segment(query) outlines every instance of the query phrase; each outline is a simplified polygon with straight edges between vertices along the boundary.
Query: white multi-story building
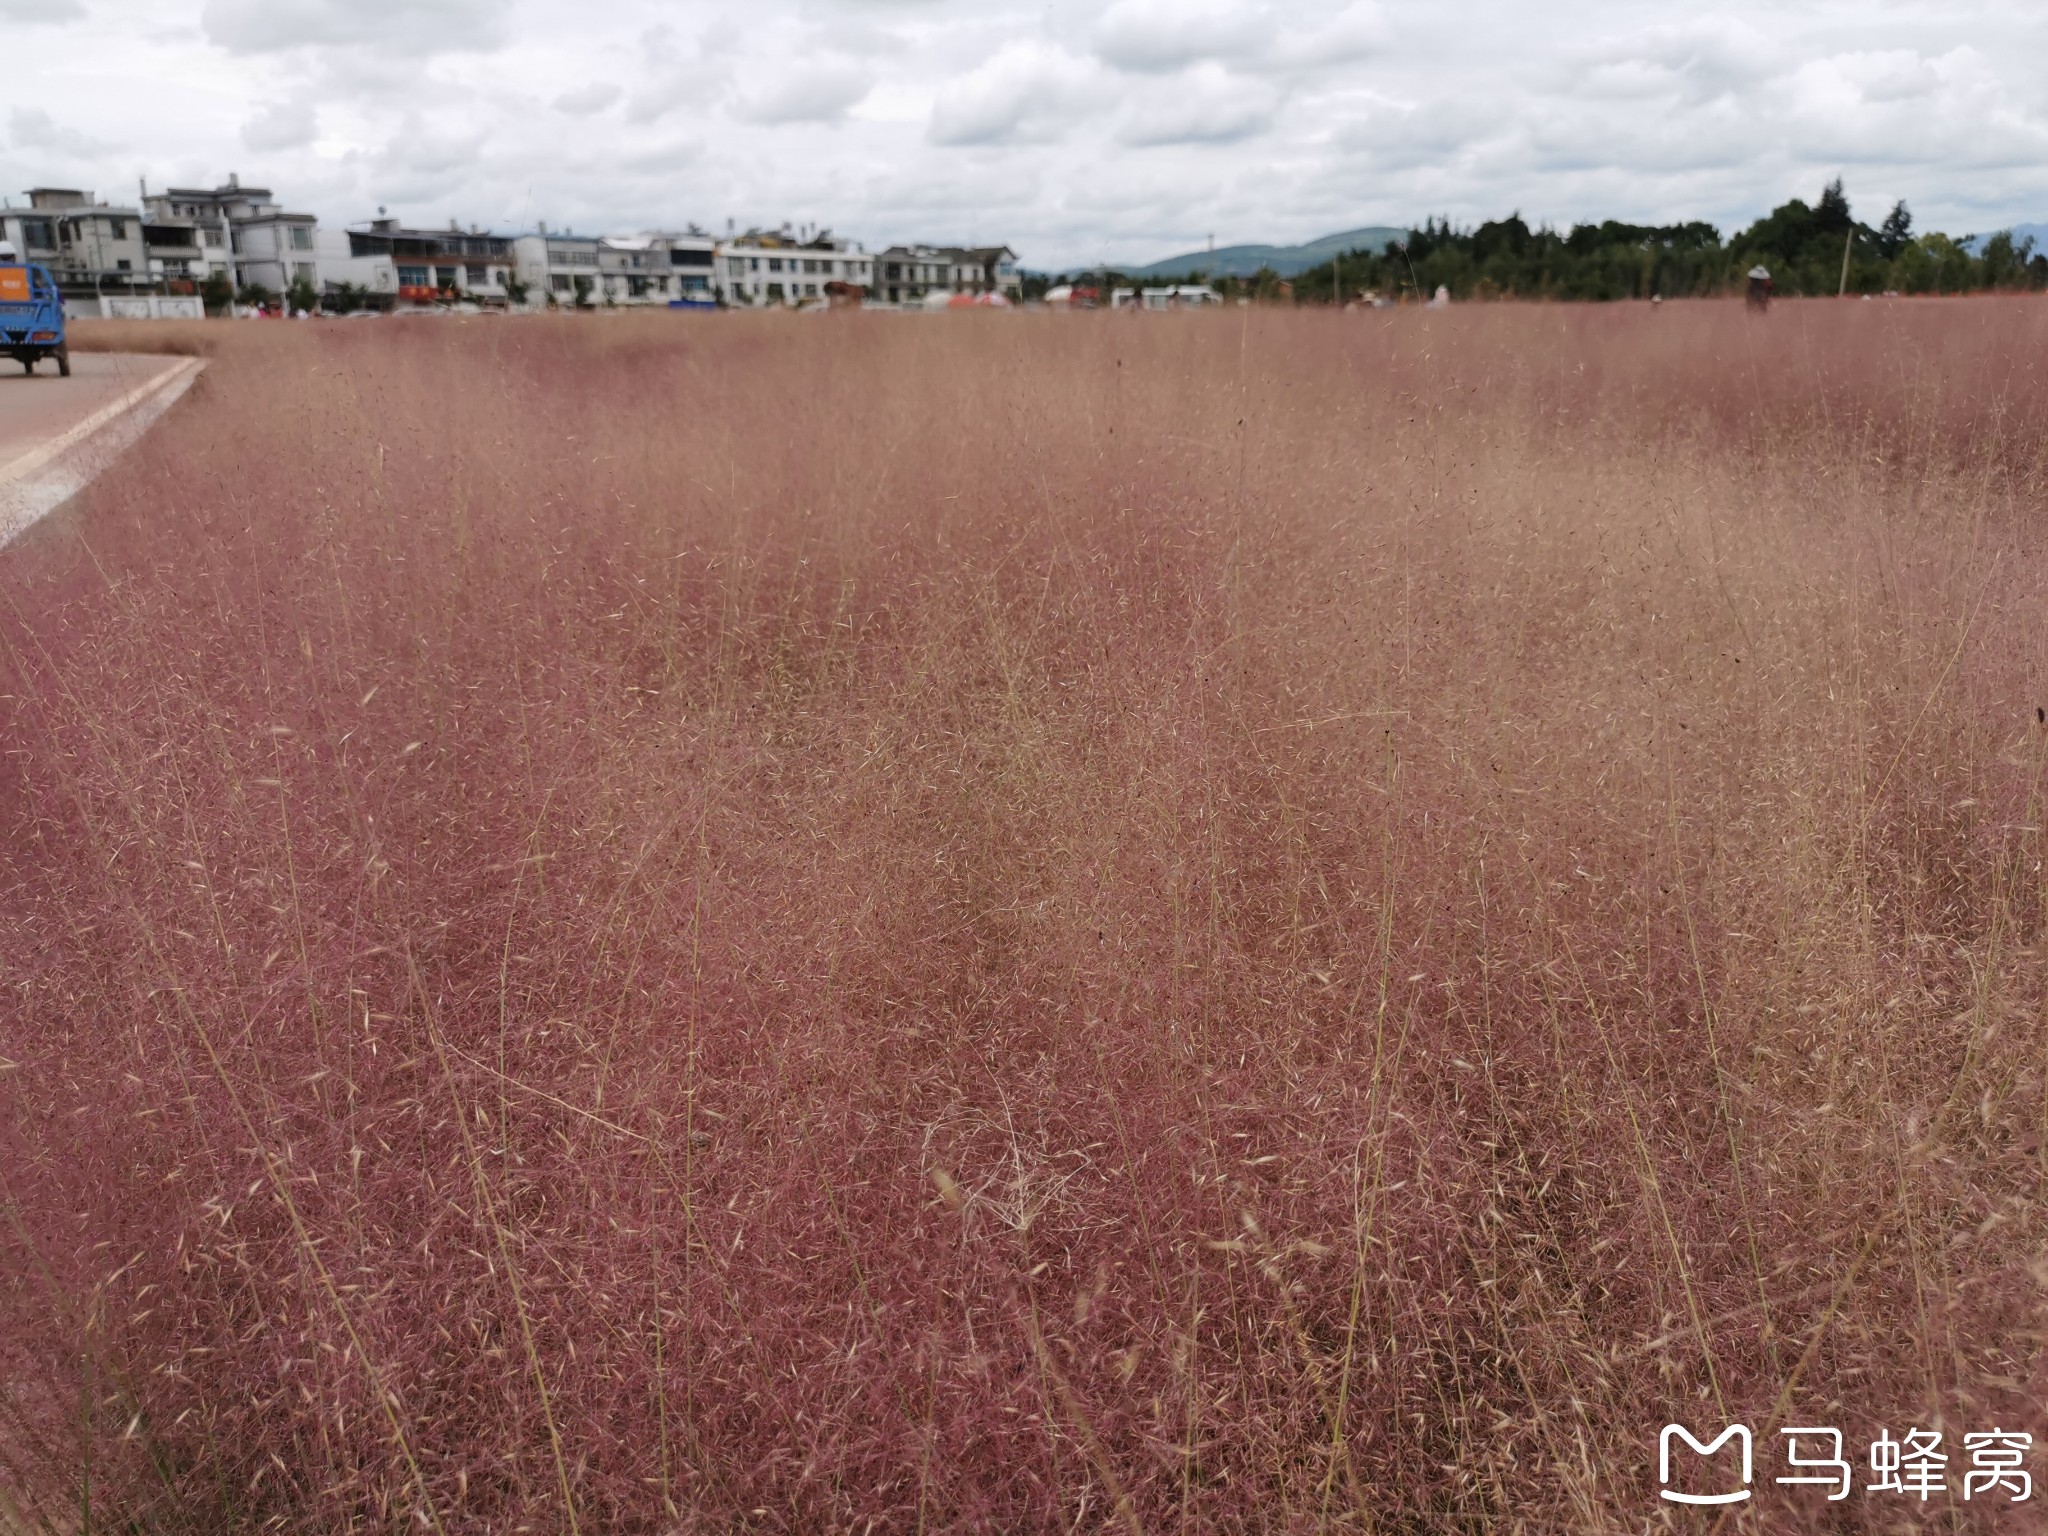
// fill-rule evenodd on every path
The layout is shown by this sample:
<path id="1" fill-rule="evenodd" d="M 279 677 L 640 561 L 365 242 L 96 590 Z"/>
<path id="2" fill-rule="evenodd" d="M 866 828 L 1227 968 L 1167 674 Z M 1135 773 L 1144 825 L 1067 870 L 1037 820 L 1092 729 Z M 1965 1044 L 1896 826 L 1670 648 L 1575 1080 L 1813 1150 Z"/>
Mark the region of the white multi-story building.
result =
<path id="1" fill-rule="evenodd" d="M 512 242 L 517 275 L 527 287 L 527 302 L 530 307 L 591 305 L 599 302 L 599 238 L 549 232 L 543 224 L 537 234 L 520 235 Z"/>
<path id="2" fill-rule="evenodd" d="M 889 303 L 920 303 L 933 293 L 1000 294 L 1013 300 L 1022 298 L 1022 277 L 1015 254 L 1008 246 L 964 248 L 898 244 L 875 256 L 877 297 Z"/>
<path id="3" fill-rule="evenodd" d="M 142 190 L 143 236 L 151 276 L 164 280 L 167 286 L 194 286 L 219 273 L 233 282 L 235 275 L 233 231 L 227 213 L 213 203 L 214 193 L 181 193 L 175 203 L 167 194 L 149 194 L 145 183 Z"/>
<path id="4" fill-rule="evenodd" d="M 233 279 L 233 239 L 226 226 L 184 218 L 168 218 L 146 215 L 142 226 L 148 266 L 152 276 L 174 285 L 197 284 L 220 272 Z"/>
<path id="5" fill-rule="evenodd" d="M 396 306 L 398 293 L 396 262 L 382 242 L 365 240 L 366 231 L 322 230 L 316 232 L 316 260 L 324 293 L 333 294 L 345 287 L 368 295 L 370 307 L 386 309 Z"/>
<path id="6" fill-rule="evenodd" d="M 751 231 L 746 235 L 721 241 L 716 250 L 715 287 L 724 302 L 735 307 L 822 304 L 837 296 L 865 292 L 873 287 L 875 259 L 853 242 L 834 238 L 826 231 L 802 240 L 790 235 Z"/>
<path id="7" fill-rule="evenodd" d="M 714 302 L 717 241 L 693 229 L 689 233 L 664 237 L 667 243 L 671 273 L 675 280 L 677 297 L 686 302 Z"/>
<path id="8" fill-rule="evenodd" d="M 281 293 L 296 287 L 309 287 L 317 292 L 320 282 L 316 257 L 317 221 L 310 215 L 279 212 L 250 218 L 235 226 L 235 261 L 243 283 Z"/>
<path id="9" fill-rule="evenodd" d="M 740 305 L 824 299 L 824 282 L 849 282 L 865 286 L 867 259 L 843 242 L 785 249 L 776 236 L 750 236 L 738 242 L 720 242 L 694 228 L 684 233 L 652 232 L 629 236 L 577 236 L 543 229 L 514 243 L 519 276 L 529 285 L 528 307 L 642 307 L 722 301 Z M 726 251 L 735 245 L 740 281 L 733 282 Z M 751 283 L 746 280 L 749 261 L 757 262 Z M 770 277 L 780 290 L 770 297 Z"/>
<path id="10" fill-rule="evenodd" d="M 202 278 L 221 270 L 227 272 L 237 287 L 257 286 L 281 293 L 297 285 L 320 287 L 317 221 L 313 215 L 286 211 L 265 187 L 243 187 L 232 172 L 224 185 L 210 189 L 172 187 L 161 193 L 145 195 L 150 263 L 160 276 Z"/>
<path id="11" fill-rule="evenodd" d="M 473 227 L 466 230 L 453 220 L 445 231 L 404 227 L 395 218 L 381 217 L 346 231 L 345 240 L 323 241 L 321 277 L 330 292 L 344 284 L 367 291 L 377 305 L 431 305 L 461 300 L 497 306 L 508 302 L 514 287 L 515 240 Z"/>
<path id="12" fill-rule="evenodd" d="M 673 265 L 672 237 L 656 234 L 613 236 L 599 240 L 600 301 L 615 305 L 665 305 L 680 296 L 678 276 Z"/>
<path id="13" fill-rule="evenodd" d="M 967 248 L 955 253 L 963 259 L 961 265 L 971 269 L 966 275 L 972 291 L 979 293 L 997 293 L 1016 301 L 1022 298 L 1023 276 L 1015 251 L 1005 246 Z"/>
<path id="14" fill-rule="evenodd" d="M 537 233 L 518 237 L 513 243 L 518 276 L 527 286 L 527 307 L 651 307 L 689 301 L 694 295 L 709 302 L 717 242 L 695 230 L 682 234 L 650 233 L 628 236 L 580 236 L 547 230 L 543 225 Z"/>
<path id="15" fill-rule="evenodd" d="M 938 248 L 918 245 L 895 245 L 881 252 L 875 259 L 877 297 L 888 303 L 918 303 L 931 291 L 951 290 L 951 269 L 949 253 Z"/>
<path id="16" fill-rule="evenodd" d="M 108 204 L 81 190 L 42 187 L 29 190 L 27 209 L 9 204 L 0 210 L 0 229 L 24 259 L 47 265 L 59 284 L 72 291 L 125 292 L 152 286 L 140 210 Z"/>
<path id="17" fill-rule="evenodd" d="M 90 287 L 96 292 L 193 292 L 204 280 L 221 274 L 238 287 L 255 285 L 280 293 L 301 284 L 317 286 L 316 221 L 312 215 L 287 212 L 262 188 L 243 188 L 232 175 L 225 186 L 211 189 L 173 188 L 154 194 L 143 188 L 139 206 L 113 206 L 75 189 L 37 188 L 29 193 L 30 208 L 0 213 L 19 250 L 49 264 L 60 282 L 74 291 Z"/>

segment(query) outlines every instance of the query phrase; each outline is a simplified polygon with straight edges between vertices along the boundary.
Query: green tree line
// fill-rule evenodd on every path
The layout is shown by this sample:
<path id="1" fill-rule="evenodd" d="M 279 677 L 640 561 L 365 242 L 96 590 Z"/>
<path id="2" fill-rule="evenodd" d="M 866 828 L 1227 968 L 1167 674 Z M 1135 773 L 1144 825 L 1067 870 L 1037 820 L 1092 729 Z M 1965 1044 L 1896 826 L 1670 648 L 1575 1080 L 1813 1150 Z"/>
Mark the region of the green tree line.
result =
<path id="1" fill-rule="evenodd" d="M 1385 251 L 1357 250 L 1299 273 L 1290 282 L 1296 302 L 1329 302 L 1374 293 L 1392 299 L 1428 297 L 1443 286 L 1457 299 L 1517 297 L 1580 300 L 1706 296 L 1743 290 L 1750 267 L 1765 266 L 1779 295 L 1916 294 L 2048 289 L 2048 257 L 2006 231 L 1966 243 L 1940 233 L 1914 234 L 1910 212 L 1901 201 L 1876 228 L 1854 219 L 1839 179 L 1825 187 L 1816 205 L 1795 198 L 1725 240 L 1714 225 L 1699 221 L 1658 227 L 1607 221 L 1559 230 L 1531 227 L 1518 215 L 1461 230 L 1446 220 L 1430 220 Z M 1249 279 L 1216 279 L 1213 286 L 1232 296 L 1284 298 L 1290 287 L 1269 270 Z"/>

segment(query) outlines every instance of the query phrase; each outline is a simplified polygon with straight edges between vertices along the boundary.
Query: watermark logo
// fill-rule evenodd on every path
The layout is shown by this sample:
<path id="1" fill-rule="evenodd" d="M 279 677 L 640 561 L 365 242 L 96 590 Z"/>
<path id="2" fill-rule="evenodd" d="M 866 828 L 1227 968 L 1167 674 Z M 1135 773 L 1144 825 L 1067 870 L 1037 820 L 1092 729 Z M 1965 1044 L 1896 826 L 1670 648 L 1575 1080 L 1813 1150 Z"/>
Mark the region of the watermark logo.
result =
<path id="1" fill-rule="evenodd" d="M 1782 1429 L 1779 1433 L 1788 1438 L 1787 1464 L 1803 1471 L 1806 1475 L 1781 1476 L 1774 1480 L 1780 1485 L 1824 1485 L 1835 1489 L 1826 1496 L 1832 1502 L 1847 1499 L 1852 1489 L 1853 1470 L 1843 1455 L 1843 1435 L 1838 1428 L 1807 1426 Z M 1826 1439 L 1831 1454 L 1816 1458 L 1802 1457 L 1800 1439 L 1803 1435 L 1810 1441 Z"/>
<path id="2" fill-rule="evenodd" d="M 1987 1432 L 1966 1433 L 1963 1439 L 1974 1469 L 1965 1474 L 1964 1498 L 1969 1501 L 1978 1493 L 2009 1492 L 2011 1503 L 2031 1499 L 2032 1489 L 2031 1475 L 2022 1469 L 2033 1440 L 2029 1432 L 2005 1432 L 1995 1428 Z"/>
<path id="3" fill-rule="evenodd" d="M 1753 1434 L 1746 1424 L 1729 1425 L 1705 1442 L 1680 1423 L 1664 1425 L 1657 1444 L 1660 1499 L 1687 1505 L 1730 1505 L 1751 1499 Z M 1871 1474 L 1861 1490 L 1867 1495 L 1895 1495 L 1922 1501 L 1952 1492 L 1942 1431 L 1914 1427 L 1897 1440 L 1882 1428 L 1868 1444 L 1867 1461 Z M 1967 1501 L 2002 1498 L 2015 1503 L 2032 1499 L 2032 1476 L 2025 1466 L 2033 1443 L 2032 1433 L 1995 1428 L 1961 1436 L 1968 1465 L 1962 1476 L 1961 1497 Z M 1844 1436 L 1839 1428 L 1812 1425 L 1781 1428 L 1787 1473 L 1772 1480 L 1780 1486 L 1825 1488 L 1828 1502 L 1846 1501 L 1854 1490 L 1855 1468 L 1845 1453 Z M 1721 1460 L 1723 1492 L 1694 1493 L 1673 1486 L 1673 1441 L 1680 1441 L 1701 1459 L 1711 1459 L 1733 1440 L 1740 1454 L 1739 1486 L 1730 1487 L 1729 1458 Z"/>
<path id="4" fill-rule="evenodd" d="M 1672 1502 L 1695 1505 L 1724 1505 L 1744 1501 L 1751 1497 L 1750 1485 L 1753 1470 L 1751 1433 L 1746 1425 L 1738 1424 L 1727 1427 L 1710 1442 L 1703 1443 L 1684 1426 L 1674 1423 L 1665 1425 L 1659 1436 L 1659 1478 L 1661 1497 Z M 1671 1451 L 1673 1439 L 1681 1439 L 1701 1457 L 1711 1457 L 1732 1439 L 1739 1443 L 1741 1488 L 1731 1491 L 1709 1494 L 1690 1493 L 1671 1488 Z"/>
<path id="5" fill-rule="evenodd" d="M 1916 1495 L 1924 1502 L 1934 1493 L 1946 1491 L 1945 1466 L 1948 1458 L 1938 1450 L 1943 1438 L 1940 1432 L 1914 1429 L 1908 1431 L 1903 1444 L 1892 1440 L 1887 1430 L 1882 1430 L 1870 1446 L 1869 1457 L 1874 1479 L 1866 1487 L 1866 1492 L 1893 1492 Z"/>

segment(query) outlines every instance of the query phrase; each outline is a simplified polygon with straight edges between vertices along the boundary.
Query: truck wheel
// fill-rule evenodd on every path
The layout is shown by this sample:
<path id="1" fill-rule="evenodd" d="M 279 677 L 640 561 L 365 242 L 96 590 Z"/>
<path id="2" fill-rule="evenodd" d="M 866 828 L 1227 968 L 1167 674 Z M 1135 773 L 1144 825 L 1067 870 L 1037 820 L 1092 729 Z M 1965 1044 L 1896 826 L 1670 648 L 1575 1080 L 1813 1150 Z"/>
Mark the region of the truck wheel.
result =
<path id="1" fill-rule="evenodd" d="M 59 364 L 60 377 L 71 377 L 71 367 L 68 352 L 68 346 L 58 349 L 55 355 Z"/>
<path id="2" fill-rule="evenodd" d="M 22 364 L 25 374 L 33 375 L 35 367 L 35 361 L 32 359 L 22 359 Z"/>

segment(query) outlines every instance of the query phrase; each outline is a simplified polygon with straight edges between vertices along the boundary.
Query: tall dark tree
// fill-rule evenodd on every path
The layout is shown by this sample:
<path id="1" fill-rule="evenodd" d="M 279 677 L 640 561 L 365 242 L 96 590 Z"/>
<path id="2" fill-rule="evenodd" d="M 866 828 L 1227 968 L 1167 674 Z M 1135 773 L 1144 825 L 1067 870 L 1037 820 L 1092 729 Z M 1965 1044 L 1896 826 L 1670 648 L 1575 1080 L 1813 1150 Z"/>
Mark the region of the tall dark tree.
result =
<path id="1" fill-rule="evenodd" d="M 1825 187 L 1818 205 L 1814 210 L 1814 225 L 1819 231 L 1839 236 L 1851 226 L 1850 206 L 1845 194 L 1842 180 L 1838 177 Z"/>
<path id="2" fill-rule="evenodd" d="M 1880 254 L 1887 260 L 1895 259 L 1912 238 L 1912 217 L 1905 202 L 1899 199 L 1878 230 L 1877 244 Z"/>

